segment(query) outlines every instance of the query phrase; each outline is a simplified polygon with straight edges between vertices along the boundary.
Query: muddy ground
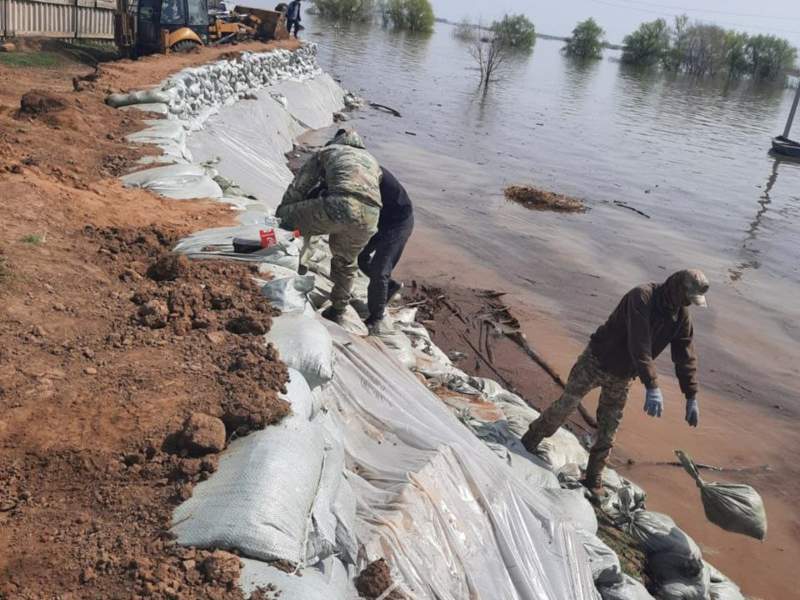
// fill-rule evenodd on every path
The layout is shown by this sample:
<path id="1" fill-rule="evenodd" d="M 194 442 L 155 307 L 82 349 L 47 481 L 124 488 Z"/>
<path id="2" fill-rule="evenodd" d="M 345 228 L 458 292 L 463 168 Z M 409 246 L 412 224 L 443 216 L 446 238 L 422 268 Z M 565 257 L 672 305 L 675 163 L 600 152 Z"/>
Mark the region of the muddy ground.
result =
<path id="1" fill-rule="evenodd" d="M 105 64 L 99 68 L 66 60 L 54 68 L 0 68 L 0 482 L 0 598 L 237 598 L 238 560 L 229 555 L 177 548 L 166 532 L 172 507 L 191 492 L 191 485 L 215 470 L 215 452 L 231 437 L 280 419 L 289 409 L 277 396 L 287 377 L 276 355 L 258 342 L 271 323 L 272 312 L 251 286 L 247 269 L 222 263 L 153 265 L 178 237 L 203 228 L 232 222 L 228 208 L 209 202 L 173 202 L 142 191 L 124 189 L 116 178 L 153 150 L 127 145 L 123 136 L 143 127 L 144 114 L 114 110 L 102 103 L 106 93 L 150 86 L 184 66 L 203 63 L 231 50 L 205 49 L 198 53 Z M 191 425 L 192 435 L 177 436 L 189 415 L 206 414 Z"/>

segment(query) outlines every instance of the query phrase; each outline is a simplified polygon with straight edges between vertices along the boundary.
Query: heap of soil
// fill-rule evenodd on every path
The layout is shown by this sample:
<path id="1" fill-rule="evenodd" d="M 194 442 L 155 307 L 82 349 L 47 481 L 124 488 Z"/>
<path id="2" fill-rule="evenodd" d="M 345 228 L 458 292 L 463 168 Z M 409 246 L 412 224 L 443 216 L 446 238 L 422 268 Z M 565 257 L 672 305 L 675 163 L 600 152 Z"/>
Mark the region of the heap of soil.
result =
<path id="1" fill-rule="evenodd" d="M 388 589 L 394 584 L 388 564 L 385 559 L 381 558 L 372 562 L 365 567 L 356 579 L 355 584 L 360 596 L 364 598 L 373 599 L 380 597 Z M 398 590 L 394 590 L 386 596 L 387 600 L 405 600 L 407 597 Z"/>
<path id="2" fill-rule="evenodd" d="M 168 533 L 172 508 L 216 468 L 217 456 L 183 446 L 178 433 L 189 416 L 198 413 L 225 419 L 228 438 L 278 420 L 289 408 L 276 397 L 287 376 L 275 353 L 259 342 L 272 317 L 246 283 L 247 268 L 209 263 L 189 270 L 183 261 L 156 264 L 150 278 L 147 271 L 175 240 L 203 228 L 228 225 L 234 217 L 228 208 L 209 201 L 175 202 L 139 189 L 125 189 L 116 177 L 136 167 L 136 159 L 158 150 L 126 143 L 125 135 L 144 128 L 150 115 L 113 109 L 104 103 L 107 93 L 153 86 L 178 69 L 216 59 L 225 49 L 205 48 L 197 55 L 170 55 L 92 66 L 64 61 L 54 68 L 0 66 L 0 453 L 0 547 L 14 551 L 0 551 L 0 599 L 242 598 L 234 583 L 238 562 L 189 548 L 179 548 Z M 154 329 L 144 318 L 148 301 L 164 325 Z M 243 44 L 239 48 L 263 52 L 275 45 Z M 212 444 L 200 444 L 205 450 L 220 447 L 218 427 Z"/>
<path id="3" fill-rule="evenodd" d="M 564 212 L 581 213 L 586 211 L 587 209 L 583 202 L 579 199 L 543 190 L 527 185 L 515 185 L 505 188 L 504 193 L 506 198 L 530 209 L 543 210 L 549 210 L 559 212 Z"/>

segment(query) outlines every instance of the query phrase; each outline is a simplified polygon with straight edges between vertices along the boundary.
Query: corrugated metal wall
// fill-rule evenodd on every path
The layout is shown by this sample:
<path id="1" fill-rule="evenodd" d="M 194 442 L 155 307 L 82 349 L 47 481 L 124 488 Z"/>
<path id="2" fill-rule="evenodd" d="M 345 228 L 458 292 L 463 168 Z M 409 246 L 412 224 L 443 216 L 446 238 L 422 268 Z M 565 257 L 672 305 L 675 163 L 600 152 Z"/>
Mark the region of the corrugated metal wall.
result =
<path id="1" fill-rule="evenodd" d="M 114 11 L 116 7 L 116 0 L 0 0 L 0 37 L 45 37 L 114 40 Z"/>

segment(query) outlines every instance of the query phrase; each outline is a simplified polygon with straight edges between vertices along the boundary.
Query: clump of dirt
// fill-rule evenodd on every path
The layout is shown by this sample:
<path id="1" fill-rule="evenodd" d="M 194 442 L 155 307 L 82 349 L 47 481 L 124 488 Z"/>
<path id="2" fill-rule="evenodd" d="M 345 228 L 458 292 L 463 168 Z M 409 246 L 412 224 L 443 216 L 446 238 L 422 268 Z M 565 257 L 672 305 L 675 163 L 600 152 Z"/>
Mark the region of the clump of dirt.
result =
<path id="1" fill-rule="evenodd" d="M 64 96 L 43 90 L 32 90 L 21 96 L 19 114 L 22 116 L 31 116 L 35 117 L 49 113 L 62 111 L 67 108 L 68 104 Z"/>
<path id="2" fill-rule="evenodd" d="M 147 276 L 151 279 L 158 282 L 167 281 L 173 281 L 186 274 L 189 270 L 189 263 L 187 258 L 183 255 L 172 253 L 164 253 L 147 269 Z"/>
<path id="3" fill-rule="evenodd" d="M 356 588 L 360 596 L 365 598 L 372 599 L 380 597 L 394 584 L 388 564 L 385 559 L 381 558 L 370 563 L 358 576 L 355 582 Z M 387 600 L 405 600 L 407 597 L 398 590 L 394 590 L 386 596 Z"/>
<path id="4" fill-rule="evenodd" d="M 587 209 L 584 203 L 579 199 L 543 190 L 527 185 L 515 185 L 505 188 L 504 193 L 507 199 L 511 200 L 527 208 L 539 210 L 549 210 L 558 212 L 585 213 Z"/>

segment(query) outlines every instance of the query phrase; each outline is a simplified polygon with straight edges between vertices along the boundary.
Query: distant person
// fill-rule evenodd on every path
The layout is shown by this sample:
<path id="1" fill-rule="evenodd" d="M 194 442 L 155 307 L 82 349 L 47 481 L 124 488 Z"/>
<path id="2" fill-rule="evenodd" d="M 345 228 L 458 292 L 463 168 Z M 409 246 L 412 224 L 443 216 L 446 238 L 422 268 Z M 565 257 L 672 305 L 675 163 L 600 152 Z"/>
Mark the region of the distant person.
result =
<path id="1" fill-rule="evenodd" d="M 288 5 L 286 14 L 287 24 L 287 29 L 290 36 L 293 34 L 297 39 L 299 30 L 302 29 L 301 23 L 301 0 L 292 0 Z"/>
<path id="2" fill-rule="evenodd" d="M 371 333 L 379 335 L 390 331 L 384 320 L 386 306 L 403 286 L 392 279 L 391 275 L 401 256 L 414 227 L 413 207 L 406 190 L 388 169 L 381 168 L 382 176 L 380 187 L 382 206 L 377 232 L 362 251 L 358 258 L 358 266 L 370 279 L 368 290 L 368 306 L 369 314 L 366 324 Z"/>
<path id="3" fill-rule="evenodd" d="M 329 244 L 332 255 L 330 274 L 333 286 L 330 296 L 332 305 L 323 312 L 323 317 L 340 324 L 350 300 L 355 275 L 358 270 L 357 257 L 377 231 L 381 208 L 381 169 L 375 158 L 367 151 L 361 138 L 354 130 L 340 129 L 325 147 L 313 154 L 300 169 L 286 191 L 275 215 L 281 220 L 281 227 L 290 230 L 298 229 L 303 236 L 329 235 Z"/>
<path id="4" fill-rule="evenodd" d="M 662 284 L 643 284 L 628 292 L 605 323 L 591 337 L 590 342 L 571 370 L 563 394 L 531 424 L 521 440 L 528 451 L 534 454 L 541 442 L 559 429 L 589 391 L 601 387 L 597 416 L 598 428 L 596 441 L 591 449 L 583 484 L 596 496 L 603 496 L 602 475 L 612 448 L 633 379 L 638 375 L 646 389 L 644 411 L 652 417 L 661 417 L 664 406 L 654 362 L 668 344 L 677 377 L 686 400 L 685 419 L 690 426 L 698 427 L 699 409 L 696 397 L 698 386 L 696 375 L 697 359 L 693 343 L 693 325 L 688 309 L 689 305 L 707 306 L 705 296 L 709 288 L 708 280 L 700 270 L 690 269 L 674 273 Z"/>

